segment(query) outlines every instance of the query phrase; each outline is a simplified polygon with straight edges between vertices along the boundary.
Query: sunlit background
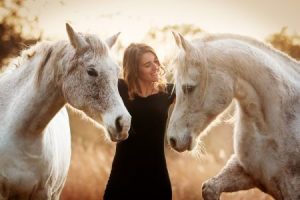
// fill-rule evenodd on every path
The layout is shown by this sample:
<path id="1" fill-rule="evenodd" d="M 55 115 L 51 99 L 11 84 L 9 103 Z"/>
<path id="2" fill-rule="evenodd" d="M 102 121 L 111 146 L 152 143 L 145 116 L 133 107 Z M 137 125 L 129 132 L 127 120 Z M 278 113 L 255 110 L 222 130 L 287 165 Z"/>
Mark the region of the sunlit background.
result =
<path id="1" fill-rule="evenodd" d="M 171 53 L 175 47 L 171 32 L 172 30 L 180 32 L 188 38 L 194 38 L 203 32 L 213 33 L 224 32 L 247 35 L 269 43 L 296 58 L 300 58 L 299 38 L 300 24 L 300 0 L 163 0 L 145 0 L 141 1 L 127 0 L 31 0 L 0 0 L 0 18 L 1 22 L 0 31 L 0 58 L 3 65 L 9 62 L 8 58 L 16 56 L 23 49 L 39 40 L 48 40 L 67 39 L 64 23 L 69 22 L 78 32 L 88 32 L 97 34 L 103 39 L 118 32 L 122 33 L 113 51 L 120 64 L 124 49 L 130 42 L 144 42 L 153 46 L 163 62 L 167 67 L 172 55 Z M 107 142 L 104 138 L 102 132 L 73 112 L 69 111 L 72 129 L 72 161 L 67 181 L 61 199 L 87 200 L 101 199 L 110 170 L 115 149 L 115 144 Z M 224 165 L 232 153 L 232 126 L 226 123 L 222 123 L 210 131 L 204 139 L 203 148 L 195 153 L 175 153 L 166 144 L 166 154 L 173 191 L 173 200 L 179 200 L 201 199 L 201 186 L 202 182 L 215 175 Z M 222 200 L 236 199 L 251 200 L 256 199 L 271 200 L 272 198 L 256 189 L 247 191 L 221 195 Z"/>
<path id="2" fill-rule="evenodd" d="M 90 31 L 103 35 L 110 34 L 121 31 L 123 40 L 127 42 L 138 41 L 142 39 L 149 28 L 156 27 L 161 27 L 173 24 L 193 24 L 209 32 L 232 32 L 262 38 L 281 29 L 284 26 L 288 26 L 291 31 L 296 31 L 300 29 L 299 22 L 300 15 L 299 11 L 300 5 L 300 1 L 296 0 L 214 0 L 210 1 L 204 0 L 153 0 L 149 1 L 129 0 L 124 1 L 118 0 L 62 0 L 58 1 L 42 0 L 29 0 L 25 2 L 31 15 L 39 16 L 39 24 L 45 32 L 45 36 L 52 37 L 60 37 L 64 35 L 64 22 L 70 22 L 83 31 Z"/>

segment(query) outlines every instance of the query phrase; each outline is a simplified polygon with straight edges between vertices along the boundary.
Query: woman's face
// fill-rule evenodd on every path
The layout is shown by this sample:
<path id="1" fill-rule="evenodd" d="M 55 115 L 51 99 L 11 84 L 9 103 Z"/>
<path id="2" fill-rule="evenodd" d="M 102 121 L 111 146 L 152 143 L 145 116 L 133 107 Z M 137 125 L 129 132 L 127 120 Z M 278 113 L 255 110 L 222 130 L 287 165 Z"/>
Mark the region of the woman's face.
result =
<path id="1" fill-rule="evenodd" d="M 142 55 L 139 62 L 138 72 L 138 76 L 140 80 L 140 81 L 152 83 L 153 82 L 157 82 L 159 79 L 159 70 L 160 66 L 159 61 L 156 56 L 152 53 L 151 52 L 147 52 Z"/>

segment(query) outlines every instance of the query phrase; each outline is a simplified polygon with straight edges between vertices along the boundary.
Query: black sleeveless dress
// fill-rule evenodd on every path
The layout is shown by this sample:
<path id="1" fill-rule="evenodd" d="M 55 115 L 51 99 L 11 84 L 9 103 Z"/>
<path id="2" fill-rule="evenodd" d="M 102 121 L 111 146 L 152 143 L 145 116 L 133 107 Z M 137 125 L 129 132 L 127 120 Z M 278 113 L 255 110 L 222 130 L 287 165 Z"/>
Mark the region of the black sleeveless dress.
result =
<path id="1" fill-rule="evenodd" d="M 162 92 L 146 97 L 135 96 L 134 100 L 129 100 L 127 86 L 124 80 L 119 80 L 119 91 L 124 103 L 132 117 L 131 126 L 128 139 L 117 144 L 115 156 L 112 165 L 112 170 L 106 188 L 104 196 L 104 200 L 152 200 L 172 200 L 172 191 L 164 153 L 164 135 L 169 105 L 174 101 L 175 95 L 171 93 L 173 85 L 168 84 L 166 92 Z"/>

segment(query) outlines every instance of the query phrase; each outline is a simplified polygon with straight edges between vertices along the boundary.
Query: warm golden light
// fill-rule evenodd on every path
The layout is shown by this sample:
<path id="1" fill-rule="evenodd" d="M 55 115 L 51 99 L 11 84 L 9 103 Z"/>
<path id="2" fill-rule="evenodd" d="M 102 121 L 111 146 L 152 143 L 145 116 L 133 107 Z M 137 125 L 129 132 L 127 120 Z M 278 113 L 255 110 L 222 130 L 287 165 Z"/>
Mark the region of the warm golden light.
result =
<path id="1" fill-rule="evenodd" d="M 300 0 L 173 0 L 26 0 L 22 5 L 22 9 L 17 11 L 24 16 L 31 18 L 37 17 L 39 29 L 31 22 L 35 30 L 21 25 L 24 34 L 39 34 L 42 29 L 42 37 L 37 39 L 49 40 L 67 39 L 65 23 L 69 22 L 76 31 L 93 33 L 99 35 L 103 39 L 116 33 L 122 32 L 113 50 L 113 54 L 121 64 L 124 48 L 132 42 L 145 42 L 154 48 L 163 64 L 167 67 L 167 75 L 172 75 L 169 71 L 172 65 L 170 63 L 177 49 L 171 31 L 173 27 L 177 26 L 190 28 L 198 34 L 200 29 L 212 33 L 222 32 L 246 35 L 262 40 L 274 33 L 278 33 L 282 29 L 282 34 L 273 36 L 273 45 L 277 48 L 300 60 L 299 46 L 295 47 L 294 37 L 291 39 L 285 35 L 285 31 L 294 32 L 300 32 Z M 115 152 L 115 143 L 110 143 L 103 138 L 103 130 L 95 127 L 89 122 L 85 120 L 70 108 L 69 112 L 72 136 L 72 160 L 67 180 L 61 198 L 63 200 L 93 200 L 102 198 L 111 168 L 112 159 Z M 203 138 L 203 147 L 194 152 L 194 156 L 187 153 L 178 154 L 166 146 L 166 157 L 173 190 L 173 200 L 184 200 L 201 199 L 201 185 L 204 181 L 218 173 L 233 153 L 232 126 L 225 123 L 211 128 L 211 133 Z M 273 198 L 256 189 L 225 194 L 220 199 L 227 200 L 236 200 L 240 199 L 249 200 L 272 200 Z M 0 15 L 5 14 L 0 2 Z M 195 34 L 187 35 L 189 40 Z M 206 155 L 197 155 L 204 152 Z M 288 27 L 286 30 L 281 27 Z M 3 0 L 9 2 L 13 0 Z M 8 37 L 7 41 L 12 41 Z M 14 43 L 22 43 L 18 41 Z"/>
<path id="2" fill-rule="evenodd" d="M 262 1 L 258 0 L 245 0 L 241 1 L 231 0 L 216 0 L 212 1 L 198 0 L 166 0 L 162 1 L 158 0 L 149 0 L 145 1 L 131 0 L 127 1 L 107 0 L 87 0 L 83 1 L 77 0 L 43 0 L 37 1 L 31 0 L 26 3 L 31 14 L 39 16 L 40 25 L 44 30 L 46 36 L 53 38 L 56 37 L 65 37 L 64 26 L 65 22 L 71 22 L 78 30 L 93 32 L 105 36 L 121 31 L 122 33 L 121 38 L 126 44 L 130 42 L 142 40 L 146 32 L 152 27 L 159 27 L 172 24 L 193 24 L 209 32 L 229 32 L 247 35 L 263 39 L 270 34 L 280 30 L 283 26 L 288 26 L 290 30 L 295 31 L 300 29 L 299 23 L 300 15 L 300 1 L 294 0 L 280 1 L 266 0 Z"/>

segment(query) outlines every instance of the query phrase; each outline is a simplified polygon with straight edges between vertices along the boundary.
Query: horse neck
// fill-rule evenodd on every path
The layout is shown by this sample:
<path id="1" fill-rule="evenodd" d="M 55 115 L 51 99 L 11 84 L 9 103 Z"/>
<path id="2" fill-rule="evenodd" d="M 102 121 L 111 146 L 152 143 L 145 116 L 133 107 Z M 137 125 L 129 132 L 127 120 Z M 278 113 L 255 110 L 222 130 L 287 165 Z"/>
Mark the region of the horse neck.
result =
<path id="1" fill-rule="evenodd" d="M 234 80 L 235 96 L 241 108 L 241 113 L 249 119 L 253 119 L 259 122 L 259 126 L 263 128 L 262 124 L 266 125 L 270 129 L 278 129 L 282 124 L 282 115 L 284 107 L 286 104 L 299 95 L 296 91 L 299 83 L 296 78 L 300 79 L 299 74 L 294 70 L 294 66 L 286 66 L 291 63 L 286 62 L 277 56 L 270 54 L 264 50 L 261 50 L 256 47 L 247 46 L 247 51 L 242 51 L 236 47 L 232 50 L 233 54 L 221 61 L 227 65 L 225 68 Z"/>
<path id="2" fill-rule="evenodd" d="M 45 63 L 45 58 L 42 58 L 38 55 L 26 66 L 21 67 L 9 81 L 17 83 L 15 88 L 12 87 L 14 95 L 10 99 L 11 101 L 8 107 L 10 109 L 5 118 L 9 121 L 9 132 L 11 132 L 25 136 L 33 136 L 42 133 L 49 122 L 65 103 L 62 93 L 61 86 L 61 78 L 64 71 L 61 65 L 67 62 L 66 59 L 70 59 L 63 53 L 60 55 L 61 59 L 52 52 L 52 53 Z M 51 51 L 59 51 L 54 46 Z M 44 66 L 39 66 L 42 62 Z M 28 66 L 30 65 L 38 65 L 36 66 Z M 39 78 L 36 77 L 39 73 Z M 43 68 L 41 74 L 41 67 Z"/>

